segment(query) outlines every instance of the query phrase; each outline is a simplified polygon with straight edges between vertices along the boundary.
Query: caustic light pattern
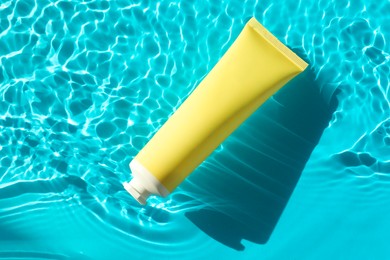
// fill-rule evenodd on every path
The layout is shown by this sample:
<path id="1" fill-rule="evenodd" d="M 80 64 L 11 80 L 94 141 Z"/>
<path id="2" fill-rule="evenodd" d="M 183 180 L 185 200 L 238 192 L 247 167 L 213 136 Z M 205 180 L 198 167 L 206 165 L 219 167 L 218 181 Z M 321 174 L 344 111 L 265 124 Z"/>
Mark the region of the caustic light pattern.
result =
<path id="1" fill-rule="evenodd" d="M 390 98 L 389 78 L 390 3 L 386 1 L 355 0 L 307 1 L 253 1 L 83 1 L 14 0 L 0 2 L 0 258 L 95 259 L 138 259 L 196 259 L 222 256 L 226 259 L 326 259 L 338 257 L 354 259 L 382 259 L 387 256 L 390 204 Z M 121 183 L 131 179 L 128 163 L 179 106 L 220 58 L 252 15 L 310 64 L 306 71 L 273 97 L 229 138 L 167 199 L 151 198 L 149 206 L 142 207 L 125 192 Z"/>

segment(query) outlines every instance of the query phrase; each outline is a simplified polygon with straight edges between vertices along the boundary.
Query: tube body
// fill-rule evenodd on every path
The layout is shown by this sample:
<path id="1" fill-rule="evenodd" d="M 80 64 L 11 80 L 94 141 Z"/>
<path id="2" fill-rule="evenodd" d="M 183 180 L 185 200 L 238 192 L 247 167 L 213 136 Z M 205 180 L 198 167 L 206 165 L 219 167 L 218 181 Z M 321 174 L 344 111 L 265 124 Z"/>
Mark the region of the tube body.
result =
<path id="1" fill-rule="evenodd" d="M 221 59 L 179 108 L 167 121 L 133 160 L 130 164 L 134 179 L 129 183 L 124 183 L 125 187 L 141 204 L 145 204 L 146 198 L 151 194 L 166 196 L 171 192 L 246 119 L 256 110 L 272 95 L 290 80 L 306 68 L 307 64 L 279 41 L 253 17 L 246 25 L 238 37 Z"/>

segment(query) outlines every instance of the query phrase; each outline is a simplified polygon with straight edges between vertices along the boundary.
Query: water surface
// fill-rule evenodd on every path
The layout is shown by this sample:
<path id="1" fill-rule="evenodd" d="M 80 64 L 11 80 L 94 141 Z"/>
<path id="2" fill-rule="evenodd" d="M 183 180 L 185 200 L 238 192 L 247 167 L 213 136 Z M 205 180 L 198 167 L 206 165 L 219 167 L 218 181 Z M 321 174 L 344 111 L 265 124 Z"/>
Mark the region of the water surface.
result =
<path id="1" fill-rule="evenodd" d="M 0 3 L 0 258 L 13 259 L 141 259 L 193 259 L 223 257 L 227 259 L 340 259 L 385 259 L 389 254 L 388 244 L 390 204 L 390 103 L 389 78 L 390 2 L 365 0 L 299 1 L 106 1 L 40 1 L 15 0 Z M 131 179 L 128 163 L 190 93 L 230 46 L 244 25 L 253 15 L 281 40 L 310 64 L 308 70 L 279 92 L 246 122 L 167 199 L 151 198 L 149 206 L 142 207 L 125 192 L 121 183 Z"/>

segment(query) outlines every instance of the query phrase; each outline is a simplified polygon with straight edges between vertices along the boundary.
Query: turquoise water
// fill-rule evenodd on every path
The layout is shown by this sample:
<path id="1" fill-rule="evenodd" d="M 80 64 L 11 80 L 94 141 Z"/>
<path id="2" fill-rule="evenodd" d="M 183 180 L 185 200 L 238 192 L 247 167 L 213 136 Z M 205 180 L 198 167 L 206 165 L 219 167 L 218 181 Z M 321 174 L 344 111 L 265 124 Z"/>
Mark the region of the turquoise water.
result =
<path id="1" fill-rule="evenodd" d="M 390 205 L 390 95 L 389 81 L 390 65 L 390 2 L 362 0 L 300 1 L 75 1 L 15 0 L 0 3 L 0 259 L 212 259 L 218 257 L 229 259 L 384 259 L 389 257 Z M 229 47 L 252 15 L 310 64 L 308 69 L 274 96 L 225 142 L 167 199 L 151 198 L 149 206 L 141 207 L 124 190 L 121 183 L 131 179 L 128 163 L 190 93 Z"/>

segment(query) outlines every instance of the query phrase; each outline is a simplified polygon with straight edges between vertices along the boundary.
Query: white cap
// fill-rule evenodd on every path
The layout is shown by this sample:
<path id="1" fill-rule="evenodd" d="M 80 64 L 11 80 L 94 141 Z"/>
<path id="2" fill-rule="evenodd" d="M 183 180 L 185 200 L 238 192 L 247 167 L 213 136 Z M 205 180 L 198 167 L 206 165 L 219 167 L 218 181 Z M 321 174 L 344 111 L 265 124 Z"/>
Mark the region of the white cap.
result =
<path id="1" fill-rule="evenodd" d="M 127 183 L 123 183 L 124 188 L 141 204 L 144 205 L 146 205 L 146 201 L 150 194 L 151 194 L 142 184 L 138 179 L 139 178 L 134 177 L 131 181 Z"/>
<path id="2" fill-rule="evenodd" d="M 158 179 L 139 162 L 134 158 L 130 163 L 130 168 L 133 174 L 133 179 L 129 182 L 122 183 L 124 187 L 141 205 L 146 205 L 146 201 L 151 194 L 165 197 L 170 193 L 165 187 Z"/>

